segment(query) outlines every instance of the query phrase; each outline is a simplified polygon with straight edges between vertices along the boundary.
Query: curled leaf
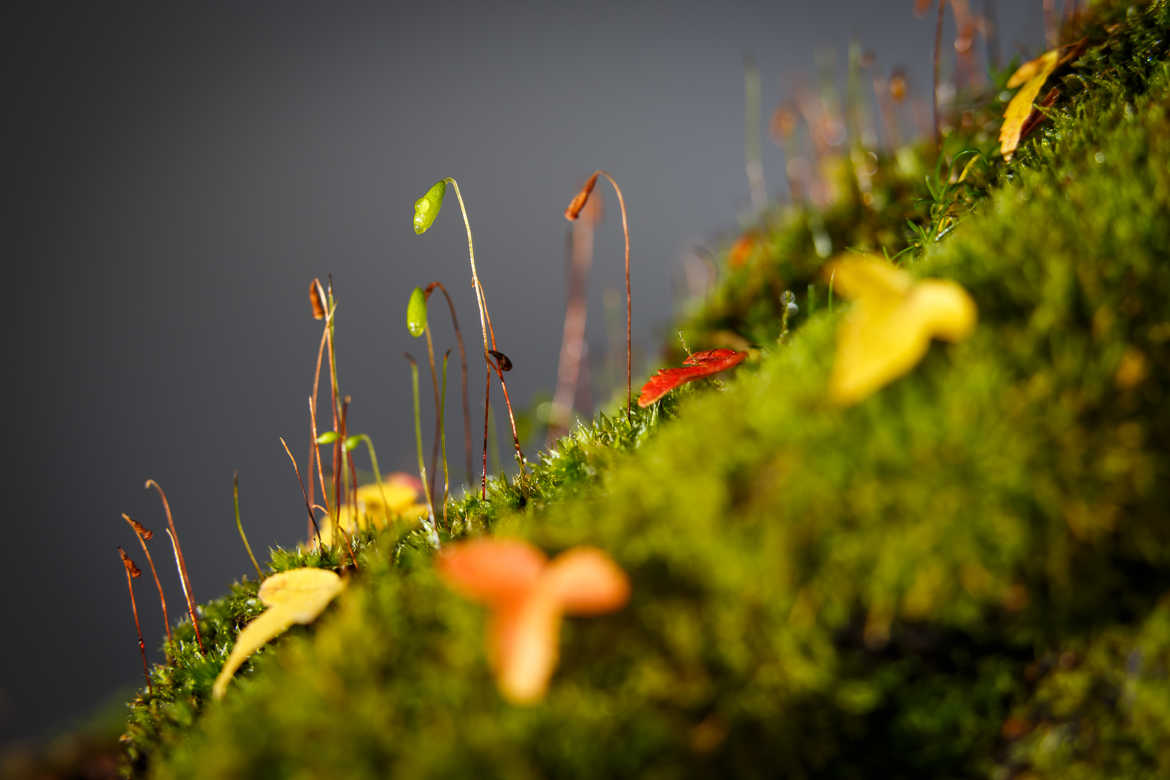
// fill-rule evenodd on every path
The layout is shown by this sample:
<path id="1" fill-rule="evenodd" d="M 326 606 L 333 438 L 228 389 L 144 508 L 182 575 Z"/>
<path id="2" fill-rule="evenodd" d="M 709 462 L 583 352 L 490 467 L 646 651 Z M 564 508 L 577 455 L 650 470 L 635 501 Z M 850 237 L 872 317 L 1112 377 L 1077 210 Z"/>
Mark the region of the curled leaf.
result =
<path id="1" fill-rule="evenodd" d="M 406 315 L 406 325 L 410 335 L 417 338 L 423 334 L 427 327 L 427 302 L 426 295 L 421 287 L 415 287 L 409 297 Z"/>
<path id="2" fill-rule="evenodd" d="M 1054 49 L 1023 65 L 1012 76 L 1006 85 L 1010 88 L 1023 85 L 1007 106 L 999 136 L 1001 155 L 1009 161 L 1022 138 L 1024 125 L 1033 112 L 1033 103 L 1050 75 L 1061 62 L 1060 49 Z"/>
<path id="3" fill-rule="evenodd" d="M 829 383 L 829 396 L 835 403 L 846 405 L 856 403 L 914 367 L 925 354 L 933 337 L 956 342 L 968 337 L 976 321 L 975 304 L 964 290 L 954 282 L 929 279 L 918 282 L 882 258 L 860 257 L 839 261 L 829 266 L 838 290 L 855 301 L 854 307 L 838 330 L 837 352 Z"/>
<path id="4" fill-rule="evenodd" d="M 467 597 L 486 603 L 493 610 L 487 647 L 501 692 L 510 700 L 521 704 L 542 698 L 556 663 L 560 622 L 563 614 L 598 614 L 620 609 L 629 598 L 630 584 L 624 572 L 601 550 L 585 547 L 571 549 L 549 562 L 542 552 L 522 541 L 483 539 L 448 545 L 438 559 L 439 574 L 449 585 Z"/>
<path id="5" fill-rule="evenodd" d="M 269 608 L 239 631 L 233 649 L 215 681 L 212 690 L 214 699 L 221 699 L 231 678 L 243 663 L 257 650 L 295 624 L 307 624 L 313 622 L 345 587 L 344 581 L 335 573 L 327 569 L 301 568 L 281 572 L 266 579 L 260 586 L 258 597 Z"/>
<path id="6" fill-rule="evenodd" d="M 446 179 L 441 179 L 431 186 L 424 195 L 415 202 L 414 207 L 413 227 L 416 234 L 425 233 L 431 226 L 437 217 L 442 205 L 446 188 Z"/>
<path id="7" fill-rule="evenodd" d="M 660 369 L 642 388 L 638 400 L 639 407 L 646 407 L 659 400 L 669 392 L 682 384 L 732 368 L 742 362 L 747 357 L 747 353 L 725 348 L 719 348 L 693 353 L 684 362 L 684 367 L 678 368 Z"/>

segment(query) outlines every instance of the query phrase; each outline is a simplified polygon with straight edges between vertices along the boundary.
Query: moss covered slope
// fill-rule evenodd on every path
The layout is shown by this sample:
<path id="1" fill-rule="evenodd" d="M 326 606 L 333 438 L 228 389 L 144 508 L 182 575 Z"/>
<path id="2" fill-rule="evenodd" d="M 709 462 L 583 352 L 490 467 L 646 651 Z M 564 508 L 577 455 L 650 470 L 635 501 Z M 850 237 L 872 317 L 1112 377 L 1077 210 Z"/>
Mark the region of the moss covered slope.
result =
<path id="1" fill-rule="evenodd" d="M 236 680 L 224 701 L 208 705 L 188 733 L 157 748 L 151 768 L 159 776 L 427 776 L 982 775 L 1028 770 L 1053 777 L 1170 774 L 1170 603 L 1170 411 L 1170 67 L 1166 63 L 1170 5 L 1161 0 L 1121 16 L 1123 28 L 1085 57 L 1097 80 L 1067 101 L 980 207 L 910 267 L 914 274 L 955 279 L 974 296 L 981 318 L 972 338 L 955 347 L 936 344 L 915 371 L 853 408 L 837 409 L 824 401 L 839 312 L 819 311 L 784 343 L 768 347 L 719 392 L 689 396 L 679 414 L 632 454 L 609 453 L 592 489 L 489 518 L 493 533 L 526 537 L 550 552 L 583 543 L 603 547 L 631 575 L 633 600 L 618 614 L 565 623 L 560 658 L 548 696 L 536 706 L 514 707 L 500 699 L 483 650 L 485 614 L 440 583 L 426 554 L 368 547 L 359 578 L 312 631 L 300 630 L 257 658 L 254 674 Z"/>

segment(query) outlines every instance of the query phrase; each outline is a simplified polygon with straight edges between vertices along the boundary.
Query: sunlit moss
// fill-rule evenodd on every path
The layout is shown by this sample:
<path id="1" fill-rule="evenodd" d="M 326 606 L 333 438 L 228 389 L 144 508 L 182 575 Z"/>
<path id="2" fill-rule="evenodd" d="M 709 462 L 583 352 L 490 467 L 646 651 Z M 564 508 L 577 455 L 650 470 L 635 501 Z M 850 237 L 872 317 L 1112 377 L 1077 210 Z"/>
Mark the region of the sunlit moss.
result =
<path id="1" fill-rule="evenodd" d="M 1107 8 L 1089 24 L 1094 43 L 1063 83 L 1068 99 L 961 210 L 922 215 L 930 240 L 903 256 L 913 276 L 951 279 L 971 293 L 980 321 L 964 342 L 932 349 L 911 371 L 848 409 L 825 399 L 841 312 L 821 305 L 780 345 L 763 309 L 724 323 L 760 349 L 716 394 L 688 386 L 648 410 L 602 418 L 558 443 L 527 475 L 490 481 L 487 501 L 472 495 L 452 504 L 449 539 L 495 531 L 525 538 L 550 554 L 583 544 L 601 547 L 630 576 L 632 600 L 619 612 L 564 626 L 559 664 L 543 701 L 519 708 L 500 698 L 482 643 L 485 615 L 439 582 L 428 545 L 417 532 L 361 538 L 361 574 L 311 631 L 297 628 L 247 664 L 222 703 L 206 704 L 206 694 L 240 624 L 260 610 L 250 581 L 202 609 L 210 657 L 199 658 L 186 625 L 175 633 L 181 649 L 175 669 L 155 671 L 156 698 L 140 698 L 132 715 L 130 756 L 160 777 L 249 776 L 962 776 L 1032 772 L 1050 777 L 1152 775 L 1170 773 L 1170 711 L 1165 704 L 1170 635 L 1163 597 L 1170 589 L 1170 414 L 1170 67 L 1167 62 L 1170 4 L 1162 0 L 1130 10 Z M 751 290 L 793 286 L 771 266 L 729 277 L 716 296 L 732 312 Z M 341 556 L 280 553 L 272 566 L 341 565 Z M 778 258 L 814 274 L 818 263 L 806 251 Z M 799 225 L 775 238 L 799 243 Z"/>

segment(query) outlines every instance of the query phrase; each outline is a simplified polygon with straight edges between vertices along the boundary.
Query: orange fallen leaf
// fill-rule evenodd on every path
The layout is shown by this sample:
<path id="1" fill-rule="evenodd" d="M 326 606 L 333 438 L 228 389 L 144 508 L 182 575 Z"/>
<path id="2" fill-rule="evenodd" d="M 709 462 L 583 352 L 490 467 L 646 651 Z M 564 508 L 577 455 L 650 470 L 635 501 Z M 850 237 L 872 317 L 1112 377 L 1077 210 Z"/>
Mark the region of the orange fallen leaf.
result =
<path id="1" fill-rule="evenodd" d="M 720 348 L 693 353 L 684 362 L 684 367 L 661 369 L 642 387 L 638 402 L 639 407 L 646 407 L 661 399 L 669 392 L 682 384 L 732 368 L 742 362 L 747 357 L 747 353 L 725 348 Z"/>
<path id="2" fill-rule="evenodd" d="M 628 601 L 630 590 L 628 578 L 607 554 L 593 547 L 571 548 L 550 562 L 542 552 L 522 541 L 484 539 L 448 545 L 438 557 L 438 573 L 450 586 L 468 598 L 484 603 L 493 611 L 487 648 L 502 694 L 516 703 L 532 702 L 543 696 L 557 660 L 559 627 L 562 614 L 594 615 L 617 610 Z"/>

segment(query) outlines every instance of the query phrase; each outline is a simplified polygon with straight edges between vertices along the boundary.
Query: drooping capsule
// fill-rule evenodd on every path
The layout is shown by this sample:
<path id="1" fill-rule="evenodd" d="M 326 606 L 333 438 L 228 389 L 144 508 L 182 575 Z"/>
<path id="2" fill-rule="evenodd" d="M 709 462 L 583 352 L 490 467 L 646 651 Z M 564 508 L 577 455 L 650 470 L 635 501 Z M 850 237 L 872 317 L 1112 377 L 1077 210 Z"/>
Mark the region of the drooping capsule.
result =
<path id="1" fill-rule="evenodd" d="M 600 171 L 594 173 L 585 183 L 580 191 L 576 194 L 564 213 L 567 220 L 574 221 L 578 218 L 582 210 L 585 206 L 596 185 Z"/>
<path id="2" fill-rule="evenodd" d="M 497 350 L 488 350 L 489 354 L 496 360 L 500 371 L 505 372 L 512 370 L 513 364 L 509 357 L 505 354 Z"/>
<path id="3" fill-rule="evenodd" d="M 425 194 L 415 202 L 414 207 L 413 227 L 416 234 L 422 234 L 429 229 L 438 215 L 442 205 L 445 194 L 446 186 L 445 180 L 439 180 L 427 190 Z"/>
<path id="4" fill-rule="evenodd" d="M 314 319 L 321 320 L 325 319 L 328 307 L 327 302 L 327 296 L 324 288 L 318 278 L 314 278 L 310 284 L 309 289 L 309 294 L 312 314 Z"/>
<path id="5" fill-rule="evenodd" d="M 427 327 L 427 303 L 426 296 L 422 288 L 416 286 L 411 293 L 408 303 L 406 315 L 406 323 L 409 333 L 416 338 L 423 335 Z"/>

